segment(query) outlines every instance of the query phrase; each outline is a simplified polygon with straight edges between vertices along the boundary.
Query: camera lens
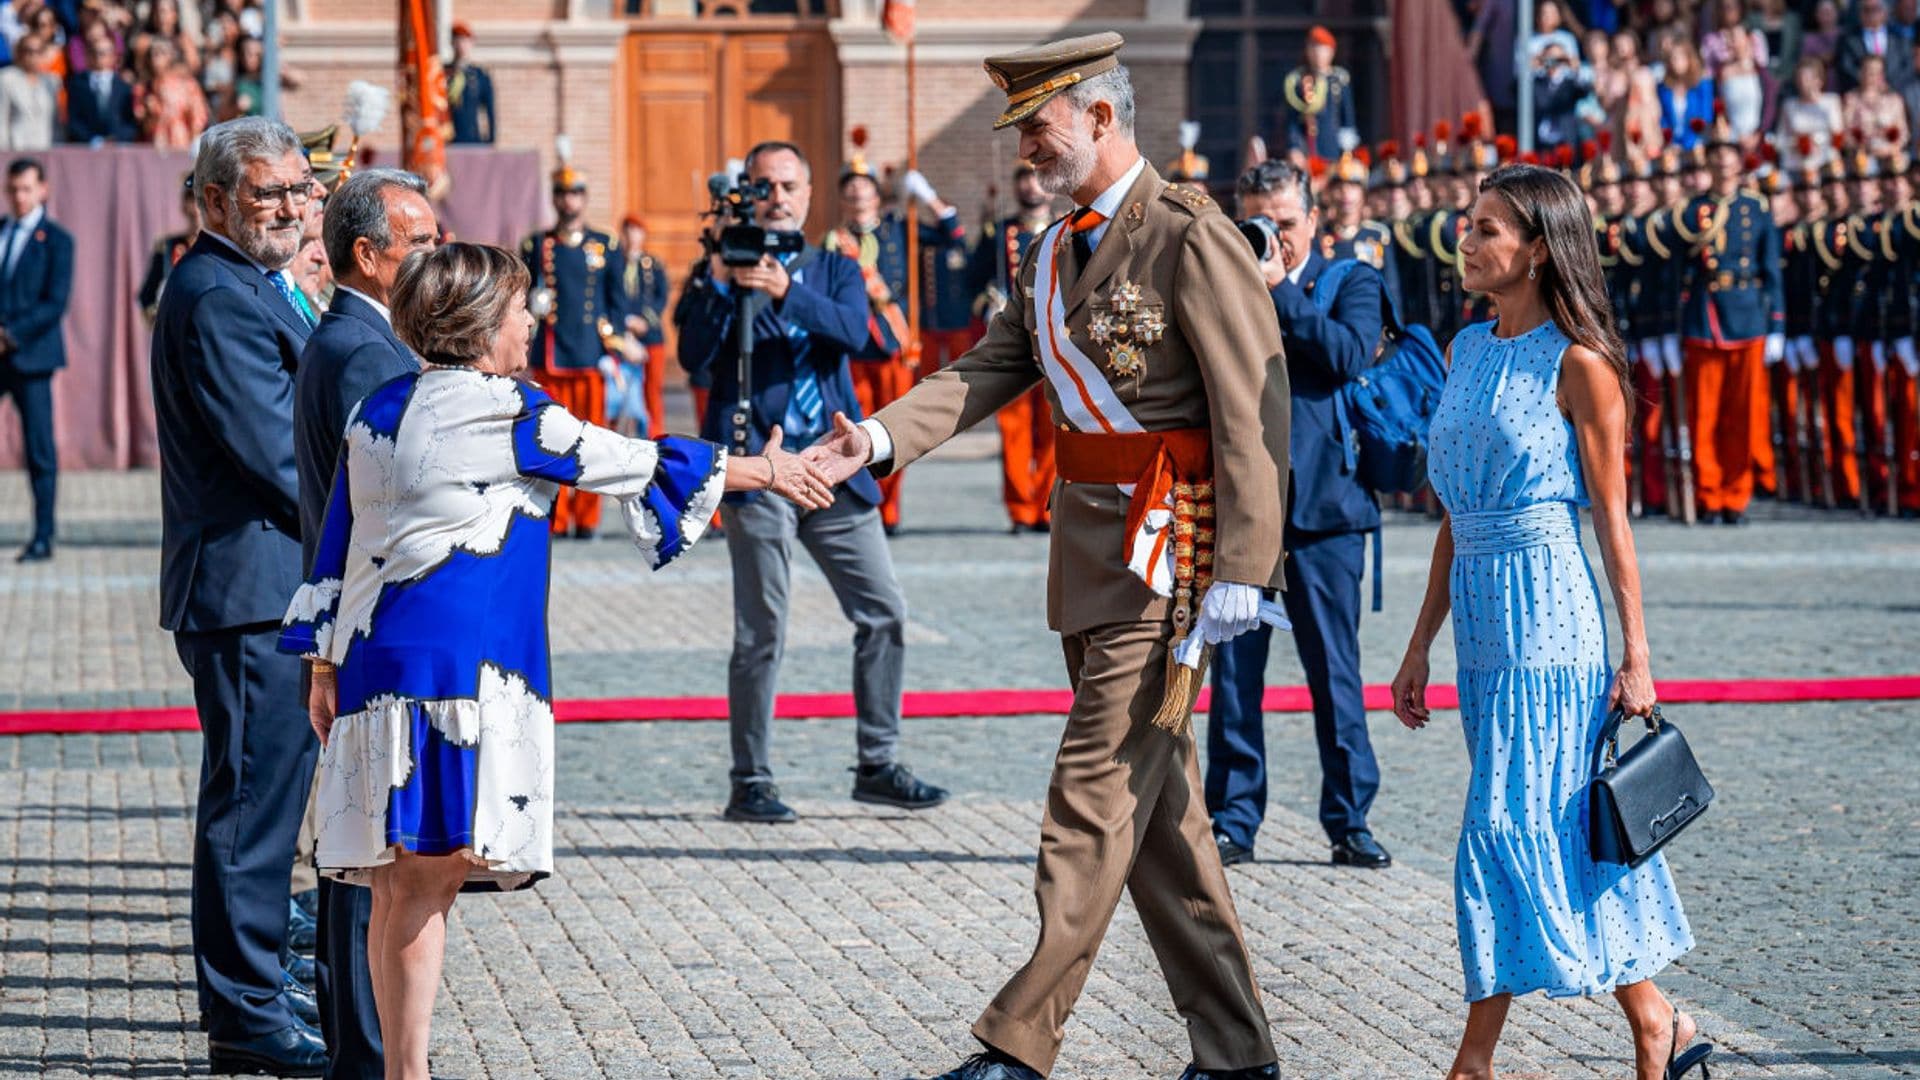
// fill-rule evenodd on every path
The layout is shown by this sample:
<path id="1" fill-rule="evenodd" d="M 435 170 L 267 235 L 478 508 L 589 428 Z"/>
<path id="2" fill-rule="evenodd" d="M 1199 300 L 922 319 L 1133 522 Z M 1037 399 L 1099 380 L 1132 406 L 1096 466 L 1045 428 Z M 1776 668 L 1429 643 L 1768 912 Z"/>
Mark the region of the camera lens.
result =
<path id="1" fill-rule="evenodd" d="M 1271 219 L 1261 215 L 1246 219 L 1238 224 L 1239 231 L 1252 247 L 1257 261 L 1267 261 L 1278 248 L 1278 231 Z"/>

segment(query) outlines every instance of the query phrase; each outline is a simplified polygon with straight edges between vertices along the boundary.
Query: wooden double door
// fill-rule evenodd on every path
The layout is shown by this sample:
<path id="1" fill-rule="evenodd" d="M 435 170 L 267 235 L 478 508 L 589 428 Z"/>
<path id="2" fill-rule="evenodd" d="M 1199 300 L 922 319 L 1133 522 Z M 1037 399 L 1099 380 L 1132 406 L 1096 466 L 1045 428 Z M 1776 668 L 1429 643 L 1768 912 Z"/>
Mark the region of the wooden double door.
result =
<path id="1" fill-rule="evenodd" d="M 627 202 L 648 221 L 651 247 L 670 262 L 676 283 L 698 251 L 699 216 L 710 206 L 707 179 L 756 143 L 774 138 L 801 145 L 815 165 L 816 175 L 808 235 L 817 238 L 831 220 L 835 199 L 831 182 L 842 156 L 840 129 L 840 71 L 833 43 L 824 28 L 657 30 L 637 26 L 627 39 L 627 132 L 625 161 Z"/>

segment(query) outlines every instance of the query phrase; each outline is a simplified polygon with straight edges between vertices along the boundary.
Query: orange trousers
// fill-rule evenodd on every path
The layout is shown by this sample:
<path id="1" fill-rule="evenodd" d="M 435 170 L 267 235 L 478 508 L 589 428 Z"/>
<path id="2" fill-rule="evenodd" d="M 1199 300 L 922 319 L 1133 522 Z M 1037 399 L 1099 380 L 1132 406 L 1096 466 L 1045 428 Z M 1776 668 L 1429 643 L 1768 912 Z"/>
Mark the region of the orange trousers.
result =
<path id="1" fill-rule="evenodd" d="M 897 356 L 884 361 L 854 360 L 850 365 L 855 393 L 864 417 L 870 417 L 881 408 L 902 396 L 915 380 L 905 364 Z M 882 493 L 881 516 L 883 524 L 890 531 L 900 523 L 900 498 L 902 471 L 897 471 L 878 481 Z"/>
<path id="2" fill-rule="evenodd" d="M 1632 369 L 1633 382 L 1638 400 L 1635 422 L 1640 443 L 1638 460 L 1634 460 L 1633 447 L 1628 448 L 1628 474 L 1630 478 L 1637 472 L 1641 478 L 1643 513 L 1667 513 L 1667 490 L 1666 463 L 1662 439 L 1662 424 L 1665 392 L 1663 379 L 1658 371 L 1644 362 L 1634 362 Z"/>
<path id="3" fill-rule="evenodd" d="M 1895 358 L 1890 358 L 1893 402 L 1892 407 L 1895 411 L 1897 443 L 1897 460 L 1899 464 L 1899 505 L 1904 510 L 1920 513 L 1920 382 Z"/>
<path id="4" fill-rule="evenodd" d="M 1765 428 L 1767 404 L 1763 339 L 1724 347 L 1696 339 L 1683 342 L 1683 361 L 1694 450 L 1696 501 L 1702 515 L 1746 511 L 1754 489 L 1754 427 Z"/>
<path id="5" fill-rule="evenodd" d="M 1858 454 L 1859 446 L 1856 425 L 1856 388 L 1854 370 L 1841 370 L 1832 340 L 1819 340 L 1816 345 L 1820 359 L 1820 387 L 1827 434 L 1826 446 L 1822 448 L 1833 479 L 1834 494 L 1837 501 L 1857 503 L 1861 492 L 1861 477 Z"/>
<path id="6" fill-rule="evenodd" d="M 920 378 L 950 364 L 968 351 L 980 339 L 981 331 L 972 327 L 953 330 L 925 330 L 922 335 L 923 341 L 922 365 L 912 381 L 917 382 Z"/>
<path id="7" fill-rule="evenodd" d="M 562 407 L 579 419 L 598 425 L 605 425 L 606 419 L 604 376 L 596 368 L 562 369 L 549 367 L 540 376 L 541 385 Z M 551 531 L 562 536 L 574 531 L 590 535 L 598 528 L 601 511 L 601 496 L 569 485 L 563 486 L 557 495 L 552 514 Z"/>
<path id="8" fill-rule="evenodd" d="M 649 420 L 648 432 L 656 439 L 665 434 L 666 411 L 664 402 L 665 360 L 666 349 L 660 346 L 646 346 L 650 361 L 646 364 L 643 391 L 643 404 Z M 695 424 L 699 425 L 701 414 L 696 412 Z"/>
<path id="9" fill-rule="evenodd" d="M 995 416 L 1003 441 L 1003 498 L 1011 523 L 1016 526 L 1032 527 L 1050 524 L 1049 502 L 1056 475 L 1054 448 L 1055 440 L 1050 408 L 1043 387 L 1037 386 L 1005 407 Z"/>

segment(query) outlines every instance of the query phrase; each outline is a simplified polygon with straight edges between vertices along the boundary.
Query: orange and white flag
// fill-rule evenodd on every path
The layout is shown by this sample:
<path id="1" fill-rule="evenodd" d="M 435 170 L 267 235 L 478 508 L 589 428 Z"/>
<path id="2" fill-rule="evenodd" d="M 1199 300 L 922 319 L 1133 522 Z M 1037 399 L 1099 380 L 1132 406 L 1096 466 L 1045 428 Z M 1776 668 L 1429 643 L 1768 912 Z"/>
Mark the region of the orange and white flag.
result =
<path id="1" fill-rule="evenodd" d="M 912 38 L 914 32 L 915 0 L 885 0 L 882 15 L 882 25 L 886 32 L 897 39 L 907 40 Z"/>

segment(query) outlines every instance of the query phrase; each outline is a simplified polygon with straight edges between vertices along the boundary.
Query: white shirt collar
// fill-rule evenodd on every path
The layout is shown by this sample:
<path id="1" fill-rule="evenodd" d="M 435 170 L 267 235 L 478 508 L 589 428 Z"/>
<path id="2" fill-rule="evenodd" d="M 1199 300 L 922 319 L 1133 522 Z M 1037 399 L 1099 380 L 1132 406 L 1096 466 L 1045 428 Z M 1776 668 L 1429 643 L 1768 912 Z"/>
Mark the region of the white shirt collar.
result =
<path id="1" fill-rule="evenodd" d="M 1116 215 L 1124 198 L 1146 167 L 1146 159 L 1141 155 L 1120 179 L 1104 191 L 1090 204 L 1090 208 L 1101 214 L 1106 221 L 1112 221 Z"/>
<path id="2" fill-rule="evenodd" d="M 375 309 L 391 327 L 392 317 L 390 309 L 384 304 L 358 289 L 336 282 L 336 292 L 351 294 Z"/>
<path id="3" fill-rule="evenodd" d="M 1307 257 L 1302 259 L 1300 263 L 1287 274 L 1287 280 L 1296 286 L 1300 284 L 1306 265 L 1311 261 L 1312 256 L 1310 253 Z"/>
<path id="4" fill-rule="evenodd" d="M 45 215 L 45 207 L 41 206 L 36 208 L 24 217 L 17 221 L 9 216 L 8 221 L 10 226 L 17 225 L 20 233 L 30 233 L 39 226 Z"/>
<path id="5" fill-rule="evenodd" d="M 250 265 L 264 275 L 271 276 L 275 272 L 246 254 L 235 242 L 228 237 L 211 228 L 203 228 L 201 235 L 207 236 L 238 254 Z"/>

